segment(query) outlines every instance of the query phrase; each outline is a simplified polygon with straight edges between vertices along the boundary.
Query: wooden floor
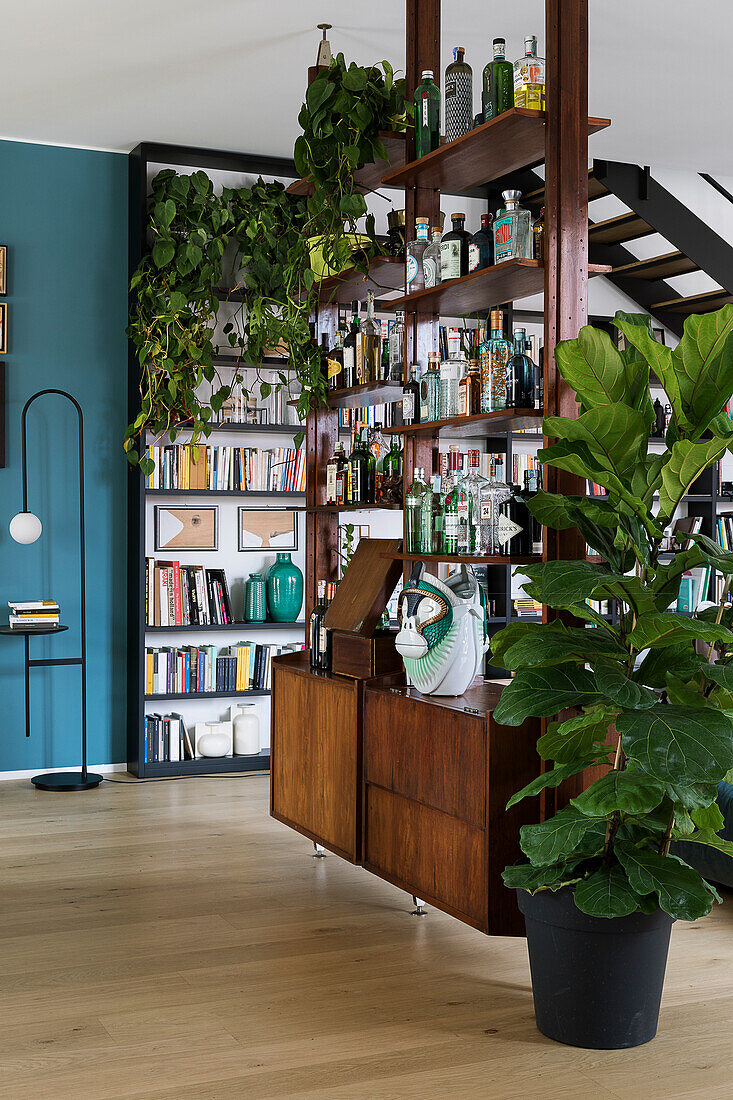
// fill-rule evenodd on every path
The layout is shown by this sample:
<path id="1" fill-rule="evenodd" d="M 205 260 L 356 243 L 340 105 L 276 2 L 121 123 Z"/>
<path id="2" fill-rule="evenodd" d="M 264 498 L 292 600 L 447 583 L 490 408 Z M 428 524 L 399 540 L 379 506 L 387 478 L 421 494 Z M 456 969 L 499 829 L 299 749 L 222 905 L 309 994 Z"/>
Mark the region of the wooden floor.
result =
<path id="1" fill-rule="evenodd" d="M 239 777 L 105 786 L 82 795 L 37 792 L 27 783 L 0 783 L 0 1095 L 6 1100 L 109 1100 L 120 1097 L 220 1100 L 275 1097 L 543 1098 L 718 1098 L 733 1096 L 733 896 L 707 920 L 675 926 L 659 1035 L 652 1044 L 627 1052 L 593 1052 L 564 1047 L 544 1039 L 534 1028 L 525 942 L 488 938 L 433 910 L 424 918 L 412 917 L 406 895 L 334 857 L 313 861 L 309 842 L 267 817 L 267 779 Z"/>

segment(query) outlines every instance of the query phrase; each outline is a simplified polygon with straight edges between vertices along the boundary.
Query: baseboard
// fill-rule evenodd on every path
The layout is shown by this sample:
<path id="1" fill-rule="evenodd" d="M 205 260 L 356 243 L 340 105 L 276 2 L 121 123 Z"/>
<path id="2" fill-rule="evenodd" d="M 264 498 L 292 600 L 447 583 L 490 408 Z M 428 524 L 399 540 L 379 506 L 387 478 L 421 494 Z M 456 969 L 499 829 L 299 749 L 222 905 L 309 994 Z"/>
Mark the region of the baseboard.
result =
<path id="1" fill-rule="evenodd" d="M 56 773 L 66 771 L 75 771 L 80 770 L 79 764 L 56 768 L 50 768 L 36 767 L 29 770 L 7 771 L 0 771 L 0 781 L 24 779 L 29 779 L 36 775 L 44 773 Z M 103 774 L 110 774 L 116 772 L 127 772 L 127 763 L 111 763 L 107 764 L 89 764 L 87 770 Z"/>

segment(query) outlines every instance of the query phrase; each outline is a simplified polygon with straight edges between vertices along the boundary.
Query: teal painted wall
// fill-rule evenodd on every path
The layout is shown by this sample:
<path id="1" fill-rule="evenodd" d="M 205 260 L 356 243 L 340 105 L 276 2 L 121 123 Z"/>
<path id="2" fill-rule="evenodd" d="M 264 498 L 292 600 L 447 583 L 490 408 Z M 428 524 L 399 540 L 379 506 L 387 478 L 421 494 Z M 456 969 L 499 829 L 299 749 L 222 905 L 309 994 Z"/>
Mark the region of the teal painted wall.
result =
<path id="1" fill-rule="evenodd" d="M 120 443 L 126 420 L 127 157 L 118 154 L 0 141 L 0 243 L 8 246 L 9 347 L 6 357 L 6 467 L 0 470 L 0 622 L 7 622 L 7 600 L 56 597 L 70 631 L 53 638 L 31 640 L 31 657 L 79 655 L 79 618 L 76 414 L 72 405 L 55 396 L 40 398 L 29 412 L 29 508 L 43 521 L 43 536 L 32 546 L 17 546 L 8 535 L 8 521 L 21 508 L 20 413 L 27 398 L 42 387 L 66 389 L 79 399 L 84 413 L 86 464 L 88 696 L 89 763 L 119 762 L 125 759 L 126 484 L 127 470 Z M 76 667 L 31 671 L 32 737 L 24 738 L 22 640 L 0 636 L 0 771 L 78 765 L 80 757 L 80 672 Z"/>

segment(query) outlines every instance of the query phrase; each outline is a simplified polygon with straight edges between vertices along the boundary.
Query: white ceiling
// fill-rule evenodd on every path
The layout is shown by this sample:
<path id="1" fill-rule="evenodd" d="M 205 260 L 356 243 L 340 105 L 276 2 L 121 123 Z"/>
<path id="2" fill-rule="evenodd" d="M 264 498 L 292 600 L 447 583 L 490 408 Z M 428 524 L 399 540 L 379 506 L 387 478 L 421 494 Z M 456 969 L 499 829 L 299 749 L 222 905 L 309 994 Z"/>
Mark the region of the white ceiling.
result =
<path id="1" fill-rule="evenodd" d="M 308 65 L 314 63 L 320 21 L 332 22 L 332 47 L 362 63 L 388 58 L 397 67 L 404 66 L 404 5 L 402 0 L 256 0 L 4 0 L 1 7 L 0 52 L 3 92 L 0 137 L 126 151 L 143 139 L 277 155 L 291 155 Z M 591 155 L 733 175 L 727 84 L 733 6 L 726 0 L 590 0 L 590 112 L 613 117 L 613 128 L 592 140 Z M 494 0 L 443 0 L 443 65 L 453 45 L 463 44 L 474 70 L 474 87 L 478 109 L 478 82 L 495 34 L 506 37 L 511 58 L 522 51 L 524 33 L 537 33 L 543 44 L 543 0 Z"/>

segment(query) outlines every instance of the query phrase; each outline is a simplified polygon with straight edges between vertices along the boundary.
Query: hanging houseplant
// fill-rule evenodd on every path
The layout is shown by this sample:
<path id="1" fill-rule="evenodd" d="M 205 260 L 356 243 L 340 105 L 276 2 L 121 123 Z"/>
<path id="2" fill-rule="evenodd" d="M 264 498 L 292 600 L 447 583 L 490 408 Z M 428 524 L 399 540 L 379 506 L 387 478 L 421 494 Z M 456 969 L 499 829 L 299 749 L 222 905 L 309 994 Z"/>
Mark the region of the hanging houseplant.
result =
<path id="1" fill-rule="evenodd" d="M 536 746 L 548 769 L 509 801 L 510 806 L 594 765 L 615 761 L 611 769 L 547 821 L 520 828 L 520 844 L 528 862 L 505 869 L 505 885 L 515 889 L 526 920 L 538 1028 L 554 1039 L 583 1047 L 626 1047 L 645 1042 L 655 1035 L 671 922 L 705 916 L 718 896 L 696 871 L 669 850 L 677 838 L 733 854 L 733 845 L 717 836 L 724 823 L 716 802 L 716 786 L 733 767 L 733 610 L 725 601 L 733 568 L 733 556 L 703 534 L 691 535 L 695 545 L 666 561 L 660 549 L 664 531 L 695 480 L 733 446 L 733 424 L 724 410 L 733 390 L 733 305 L 716 313 L 687 319 L 679 346 L 672 351 L 652 339 L 647 316 L 618 314 L 615 321 L 629 347 L 620 354 L 606 333 L 588 327 L 555 349 L 556 366 L 581 403 L 579 418 L 545 417 L 543 434 L 556 442 L 539 452 L 540 461 L 605 486 L 608 501 L 540 492 L 528 507 L 546 527 L 575 528 L 606 564 L 580 560 L 522 566 L 526 593 L 561 614 L 543 626 L 517 622 L 497 634 L 491 642 L 494 662 L 515 672 L 494 714 L 497 722 L 514 727 L 530 716 L 548 717 L 576 707 L 572 716 L 550 723 Z M 720 603 L 693 619 L 669 610 L 684 571 L 706 564 L 726 577 Z M 651 367 L 664 387 L 673 413 L 661 454 L 647 450 L 654 416 L 648 389 Z M 619 619 L 614 625 L 591 609 L 587 600 L 618 600 Z"/>

